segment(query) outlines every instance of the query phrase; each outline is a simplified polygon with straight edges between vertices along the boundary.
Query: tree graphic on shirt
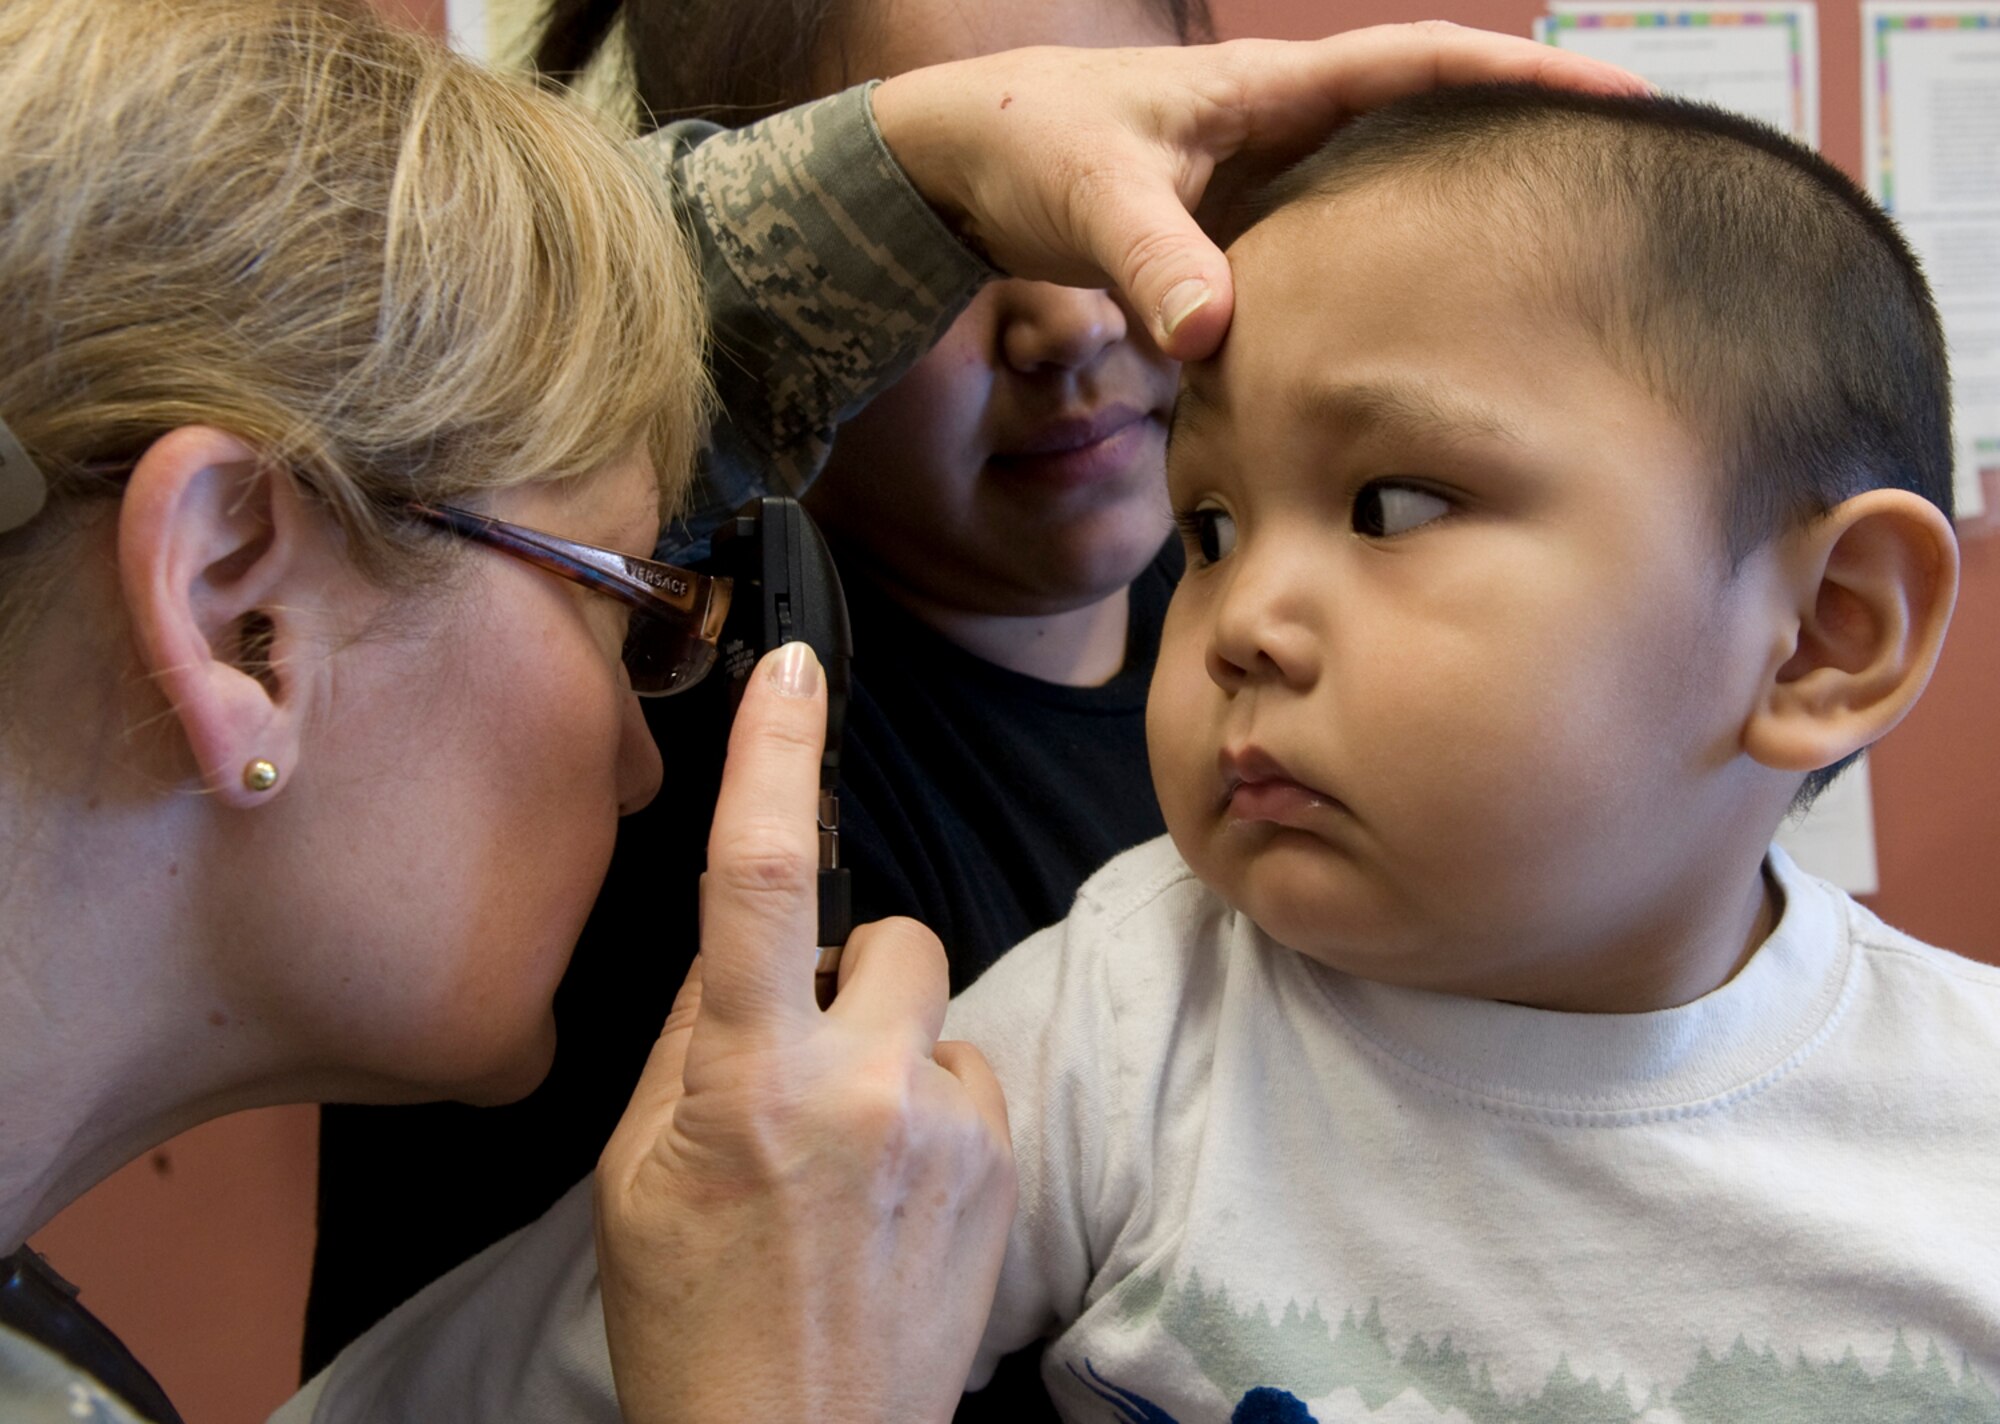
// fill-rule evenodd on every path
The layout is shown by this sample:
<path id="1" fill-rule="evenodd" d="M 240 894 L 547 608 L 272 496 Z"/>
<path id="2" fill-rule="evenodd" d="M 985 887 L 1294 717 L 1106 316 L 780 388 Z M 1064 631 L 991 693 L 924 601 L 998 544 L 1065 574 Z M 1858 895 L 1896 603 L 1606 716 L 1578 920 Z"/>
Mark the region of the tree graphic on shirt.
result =
<path id="1" fill-rule="evenodd" d="M 1300 1402 L 1351 1389 L 1371 1413 L 1411 1390 L 1441 1413 L 1456 1410 L 1472 1424 L 1634 1424 L 1647 1411 L 1668 1406 L 1688 1424 L 2000 1424 L 2000 1397 L 1962 1359 L 1955 1374 L 1933 1340 L 1920 1361 L 1898 1329 L 1885 1368 L 1872 1375 L 1850 1347 L 1840 1359 L 1816 1361 L 1797 1351 L 1788 1363 L 1770 1346 L 1754 1351 L 1741 1336 L 1720 1356 L 1701 1346 L 1687 1376 L 1670 1390 L 1657 1385 L 1635 1405 L 1627 1381 L 1580 1377 L 1562 1354 L 1537 1391 L 1507 1394 L 1496 1388 L 1487 1361 L 1474 1361 L 1446 1332 L 1434 1342 L 1416 1333 L 1397 1350 L 1376 1300 L 1359 1317 L 1351 1307 L 1331 1329 L 1316 1301 L 1304 1309 L 1290 1301 L 1275 1320 L 1263 1301 L 1239 1309 L 1224 1285 L 1208 1286 L 1197 1272 L 1175 1285 L 1163 1272 L 1127 1281 L 1114 1307 L 1130 1323 L 1157 1316 L 1157 1326 L 1182 1345 L 1243 1421 L 1312 1418 Z M 1120 1392 L 1151 1421 L 1171 1418 L 1140 1395 Z"/>

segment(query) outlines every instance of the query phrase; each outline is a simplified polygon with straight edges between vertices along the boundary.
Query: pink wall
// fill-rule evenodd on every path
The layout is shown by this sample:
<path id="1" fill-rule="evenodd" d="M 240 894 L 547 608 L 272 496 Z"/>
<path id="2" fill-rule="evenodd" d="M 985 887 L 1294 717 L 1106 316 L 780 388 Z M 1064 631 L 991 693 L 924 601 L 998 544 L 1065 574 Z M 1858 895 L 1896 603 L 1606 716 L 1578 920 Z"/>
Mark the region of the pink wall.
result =
<path id="1" fill-rule="evenodd" d="M 253 1424 L 296 1390 L 304 1304 L 313 1240 L 318 1110 L 294 1107 L 239 1114 L 197 1128 L 123 1169 L 76 1202 L 32 1240 L 58 1270 L 82 1289 L 82 1300 L 119 1333 L 158 1378 L 186 1420 L 199 1424 Z"/>
<path id="2" fill-rule="evenodd" d="M 399 22 L 438 35 L 446 34 L 446 0 L 369 0 L 375 9 Z"/>
<path id="3" fill-rule="evenodd" d="M 284 1398 L 294 1386 L 312 1223 L 316 1136 L 313 1110 L 300 1108 L 241 1115 L 194 1131 L 122 1172 L 66 1212 L 36 1240 L 160 1377 L 187 1417 L 205 1424 L 251 1424 Z M 1883 890 L 1871 901 L 1884 916 L 1927 939 L 2000 963 L 2000 877 L 1990 873 L 2000 841 L 2000 756 L 1986 750 L 2000 703 L 2000 539 L 1993 520 L 1965 532 L 1966 575 L 1951 644 L 1925 703 L 1874 755 L 1873 771 Z M 1542 7 L 1534 0 L 1344 0 L 1338 6 L 1306 0 L 1211 0 L 1223 36 L 1305 37 L 1368 24 L 1431 17 L 1525 34 Z M 1854 172 L 1860 164 L 1858 6 L 1822 6 L 1822 132 L 1827 154 Z M 378 0 L 384 9 L 441 31 L 443 0 Z"/>

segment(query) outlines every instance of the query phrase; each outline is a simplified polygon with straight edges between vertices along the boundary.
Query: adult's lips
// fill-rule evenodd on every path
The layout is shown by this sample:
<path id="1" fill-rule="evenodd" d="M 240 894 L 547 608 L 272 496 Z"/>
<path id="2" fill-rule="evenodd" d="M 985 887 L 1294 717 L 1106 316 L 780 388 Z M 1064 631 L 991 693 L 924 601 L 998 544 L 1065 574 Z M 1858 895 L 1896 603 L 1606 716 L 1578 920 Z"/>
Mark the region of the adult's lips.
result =
<path id="1" fill-rule="evenodd" d="M 1035 426 L 1024 435 L 1007 441 L 991 458 L 990 465 L 1003 474 L 1041 480 L 1060 485 L 1087 484 L 1124 475 L 1144 451 L 1148 438 L 1158 426 L 1146 410 L 1126 405 L 1110 405 L 1091 412 L 1063 416 Z"/>
<path id="2" fill-rule="evenodd" d="M 998 453 L 1000 459 L 1064 453 L 1092 445 L 1145 418 L 1146 411 L 1122 404 L 1111 404 L 1093 411 L 1062 416 L 1035 427 L 1027 434 Z"/>

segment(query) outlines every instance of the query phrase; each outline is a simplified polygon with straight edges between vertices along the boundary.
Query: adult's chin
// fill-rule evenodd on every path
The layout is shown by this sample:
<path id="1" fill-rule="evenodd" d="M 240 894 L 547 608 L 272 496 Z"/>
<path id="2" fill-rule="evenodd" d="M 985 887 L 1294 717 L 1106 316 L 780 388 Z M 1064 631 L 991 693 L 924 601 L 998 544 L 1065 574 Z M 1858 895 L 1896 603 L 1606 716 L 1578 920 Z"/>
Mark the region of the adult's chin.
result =
<path id="1" fill-rule="evenodd" d="M 553 1064 L 557 1040 L 554 1016 L 551 1010 L 544 1014 L 531 1039 L 496 1063 L 490 1071 L 464 1081 L 447 1095 L 454 1099 L 474 1106 L 498 1106 L 518 1101 L 529 1095 L 546 1079 Z"/>
<path id="2" fill-rule="evenodd" d="M 545 1007 L 538 1020 L 506 1038 L 411 1047 L 412 1056 L 384 1072 L 341 1075 L 341 1081 L 317 1083 L 315 1095 L 323 1100 L 388 1105 L 402 1105 L 454 1100 L 475 1106 L 497 1106 L 518 1101 L 533 1092 L 547 1076 L 554 1061 L 556 1029 L 552 1006 Z"/>

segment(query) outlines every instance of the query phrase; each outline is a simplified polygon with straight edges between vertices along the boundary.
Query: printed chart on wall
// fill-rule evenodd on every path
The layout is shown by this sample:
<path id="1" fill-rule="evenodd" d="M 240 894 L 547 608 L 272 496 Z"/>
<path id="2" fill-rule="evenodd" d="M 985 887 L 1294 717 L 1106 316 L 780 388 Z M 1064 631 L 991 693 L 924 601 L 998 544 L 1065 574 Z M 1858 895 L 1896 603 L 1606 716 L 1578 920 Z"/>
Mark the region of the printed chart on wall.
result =
<path id="1" fill-rule="evenodd" d="M 1961 519 L 1985 513 L 1987 481 L 2000 480 L 2000 4 L 1888 4 L 1863 5 L 1863 138 L 1866 181 L 1872 193 L 1897 220 L 1919 254 L 1937 297 L 1950 350 L 1955 399 L 1956 492 Z"/>
<path id="2" fill-rule="evenodd" d="M 1677 94 L 1710 102 L 1750 115 L 1817 147 L 1819 86 L 1816 11 L 1812 4 L 1717 7 L 1680 7 L 1611 3 L 1557 3 L 1536 28 L 1541 41 L 1612 61 Z M 1880 888 L 1868 771 L 1865 760 L 1841 776 L 1804 816 L 1788 820 L 1777 839 L 1803 868 L 1860 895 Z"/>
<path id="3" fill-rule="evenodd" d="M 1819 86 L 1816 8 L 1810 3 L 1740 6 L 1664 6 L 1656 4 L 1556 2 L 1536 26 L 1536 37 L 1546 43 L 1617 63 L 1673 93 L 1727 107 L 1759 119 L 1817 148 L 1819 138 Z"/>

